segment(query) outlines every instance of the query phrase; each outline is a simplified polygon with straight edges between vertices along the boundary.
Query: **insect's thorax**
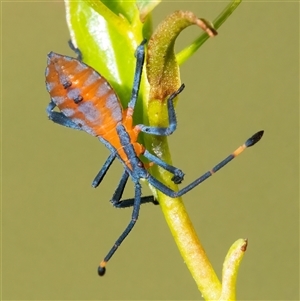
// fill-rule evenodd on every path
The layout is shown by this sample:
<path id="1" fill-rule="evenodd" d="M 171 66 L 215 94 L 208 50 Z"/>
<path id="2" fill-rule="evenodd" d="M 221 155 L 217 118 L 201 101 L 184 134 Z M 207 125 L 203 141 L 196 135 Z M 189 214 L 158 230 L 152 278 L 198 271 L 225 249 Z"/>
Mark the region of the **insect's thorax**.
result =
<path id="1" fill-rule="evenodd" d="M 116 127 L 102 136 L 117 152 L 120 159 L 125 163 L 128 168 L 132 169 L 134 165 L 141 164 L 141 161 L 137 158 L 142 154 L 143 154 L 145 150 L 144 146 L 137 142 L 139 131 L 136 127 L 133 126 L 132 121 L 132 117 L 125 116 L 124 120 L 116 125 Z"/>

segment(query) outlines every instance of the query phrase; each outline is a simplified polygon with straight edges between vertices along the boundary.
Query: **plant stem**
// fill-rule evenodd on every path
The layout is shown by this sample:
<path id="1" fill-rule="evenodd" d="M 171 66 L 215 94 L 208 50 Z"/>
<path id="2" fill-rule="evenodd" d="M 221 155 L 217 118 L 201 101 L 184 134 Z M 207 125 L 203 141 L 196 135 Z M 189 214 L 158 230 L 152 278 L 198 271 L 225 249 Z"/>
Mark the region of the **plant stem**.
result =
<path id="1" fill-rule="evenodd" d="M 202 295 L 205 300 L 218 300 L 221 294 L 222 286 L 211 264 L 199 239 L 182 202 L 181 198 L 173 199 L 157 191 L 157 196 L 165 218 L 183 259 L 192 275 Z M 176 57 L 179 64 L 183 63 L 190 56 L 210 37 L 205 33 L 200 36 L 193 44 L 182 51 Z M 230 3 L 214 21 L 214 28 L 219 28 L 238 6 L 242 0 L 235 0 Z M 166 180 L 158 167 L 158 169 L 153 169 L 153 175 L 159 180 L 166 183 Z M 167 162 L 171 163 L 171 158 L 170 153 L 164 153 L 163 157 Z M 174 183 L 168 183 L 168 186 L 173 189 Z M 167 147 L 167 141 L 164 141 L 166 149 Z M 152 140 L 152 146 L 156 144 Z"/>
<path id="2" fill-rule="evenodd" d="M 181 255 L 205 300 L 217 300 L 221 293 L 221 284 L 217 277 L 200 241 L 192 224 L 184 206 L 180 198 L 176 199 L 173 199 L 163 195 L 163 201 L 160 197 L 160 204 L 165 218 L 173 236 Z"/>
<path id="3" fill-rule="evenodd" d="M 176 58 L 179 65 L 183 64 L 188 58 L 196 52 L 199 48 L 209 37 L 210 36 L 206 33 L 202 33 L 192 44 L 181 51 L 176 55 Z M 225 8 L 213 22 L 214 28 L 217 29 L 222 25 L 238 6 L 241 2 L 243 0 L 233 0 L 232 2 L 228 4 Z"/>

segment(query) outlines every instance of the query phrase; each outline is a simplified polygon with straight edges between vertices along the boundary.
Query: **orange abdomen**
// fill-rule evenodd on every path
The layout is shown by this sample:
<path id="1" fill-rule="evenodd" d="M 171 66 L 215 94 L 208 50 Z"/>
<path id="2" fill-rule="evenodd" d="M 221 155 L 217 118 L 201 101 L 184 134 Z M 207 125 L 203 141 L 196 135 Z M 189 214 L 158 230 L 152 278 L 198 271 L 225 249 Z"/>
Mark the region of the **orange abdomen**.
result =
<path id="1" fill-rule="evenodd" d="M 107 81 L 98 73 L 93 69 L 81 62 L 73 58 L 61 55 L 51 52 L 48 56 L 48 65 L 46 71 L 46 83 L 47 89 L 50 94 L 53 101 L 65 116 L 66 116 L 88 133 L 97 136 L 103 136 L 115 128 L 118 122 L 122 122 L 122 108 L 117 95 Z"/>

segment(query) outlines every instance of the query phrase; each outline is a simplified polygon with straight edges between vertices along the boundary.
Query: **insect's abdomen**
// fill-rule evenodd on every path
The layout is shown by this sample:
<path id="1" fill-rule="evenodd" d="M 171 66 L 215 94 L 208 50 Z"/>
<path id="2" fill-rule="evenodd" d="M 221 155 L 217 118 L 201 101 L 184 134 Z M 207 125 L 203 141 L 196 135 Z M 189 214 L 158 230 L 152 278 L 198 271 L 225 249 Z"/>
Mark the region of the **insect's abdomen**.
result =
<path id="1" fill-rule="evenodd" d="M 122 121 L 122 108 L 119 99 L 107 81 L 98 73 L 93 69 L 85 64 L 73 58 L 60 55 L 52 52 L 48 54 L 48 65 L 46 69 L 46 83 L 47 89 L 50 94 L 53 101 L 65 116 L 66 116 L 88 133 L 95 136 L 102 136 L 115 128 L 117 123 Z"/>

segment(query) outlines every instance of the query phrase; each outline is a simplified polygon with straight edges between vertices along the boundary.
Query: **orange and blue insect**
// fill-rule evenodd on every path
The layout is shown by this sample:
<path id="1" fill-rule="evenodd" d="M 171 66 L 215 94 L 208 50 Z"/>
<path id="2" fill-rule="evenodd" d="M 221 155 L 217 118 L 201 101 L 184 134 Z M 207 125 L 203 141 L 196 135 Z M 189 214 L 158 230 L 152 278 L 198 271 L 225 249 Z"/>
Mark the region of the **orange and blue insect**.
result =
<path id="1" fill-rule="evenodd" d="M 184 85 L 168 97 L 167 104 L 169 123 L 169 127 L 154 127 L 141 124 L 133 125 L 133 114 L 139 91 L 145 55 L 144 45 L 147 41 L 143 41 L 137 48 L 135 55 L 136 61 L 132 92 L 127 108 L 124 111 L 117 95 L 105 78 L 92 68 L 82 62 L 80 50 L 76 50 L 78 55 L 77 59 L 52 52 L 48 53 L 48 64 L 46 70 L 46 86 L 51 98 L 47 111 L 48 116 L 53 122 L 70 128 L 84 131 L 96 137 L 112 152 L 91 184 L 97 188 L 116 157 L 125 168 L 120 181 L 112 197 L 111 202 L 116 208 L 123 208 L 133 206 L 132 216 L 130 222 L 98 267 L 98 274 L 101 276 L 105 274 L 107 263 L 134 226 L 137 221 L 141 204 L 150 203 L 159 204 L 153 196 L 141 196 L 141 189 L 140 180 L 144 179 L 155 188 L 172 198 L 181 196 L 197 186 L 216 172 L 249 147 L 258 142 L 263 135 L 263 131 L 257 132 L 231 154 L 210 170 L 179 191 L 174 191 L 155 178 L 149 173 L 148 168 L 141 160 L 142 155 L 152 163 L 159 166 L 170 172 L 172 181 L 177 184 L 181 183 L 185 174 L 179 169 L 168 164 L 146 150 L 144 146 L 137 142 L 140 131 L 148 134 L 164 136 L 172 134 L 176 130 L 177 122 L 173 102 L 174 98 L 184 89 Z M 133 199 L 121 200 L 124 188 L 130 176 L 135 188 L 135 195 Z M 53 110 L 58 106 L 59 112 Z"/>

